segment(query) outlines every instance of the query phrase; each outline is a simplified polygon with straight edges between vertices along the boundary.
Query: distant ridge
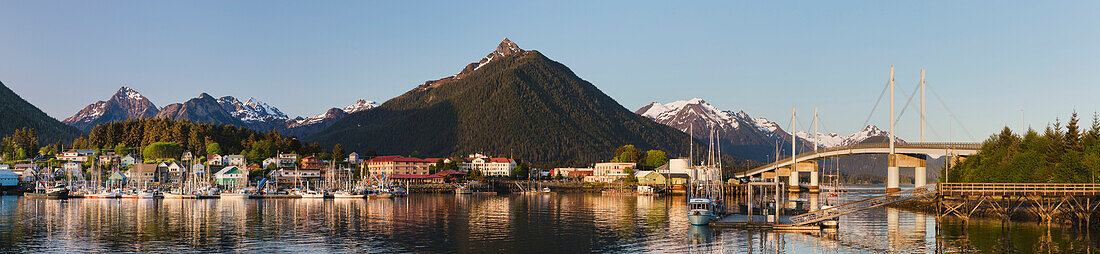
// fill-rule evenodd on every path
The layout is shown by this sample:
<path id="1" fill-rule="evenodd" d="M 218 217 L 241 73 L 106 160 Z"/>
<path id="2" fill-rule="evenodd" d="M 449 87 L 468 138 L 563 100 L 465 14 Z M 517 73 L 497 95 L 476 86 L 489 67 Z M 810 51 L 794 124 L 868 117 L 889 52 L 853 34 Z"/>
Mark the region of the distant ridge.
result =
<path id="1" fill-rule="evenodd" d="M 68 142 L 76 138 L 82 134 L 77 128 L 66 125 L 44 113 L 38 108 L 25 100 L 1 82 L 0 83 L 0 136 L 9 136 L 16 130 L 22 128 L 33 128 L 39 140 L 39 145 L 43 145 L 59 141 Z M 38 151 L 30 151 L 31 155 Z"/>

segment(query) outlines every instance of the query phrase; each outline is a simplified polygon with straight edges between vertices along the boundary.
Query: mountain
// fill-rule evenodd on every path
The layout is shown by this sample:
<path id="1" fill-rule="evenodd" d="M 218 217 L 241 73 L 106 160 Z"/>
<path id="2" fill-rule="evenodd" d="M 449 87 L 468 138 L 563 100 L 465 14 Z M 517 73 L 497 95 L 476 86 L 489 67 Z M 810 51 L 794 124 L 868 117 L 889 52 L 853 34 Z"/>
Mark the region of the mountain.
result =
<path id="1" fill-rule="evenodd" d="M 315 133 L 330 126 L 338 120 L 343 118 L 347 115 L 379 107 L 375 101 L 357 100 L 356 103 L 340 108 L 332 108 L 323 113 L 305 118 L 300 118 L 292 119 L 287 122 L 287 128 L 285 133 L 302 137 Z"/>
<path id="2" fill-rule="evenodd" d="M 62 122 L 86 132 L 96 125 L 103 123 L 122 121 L 129 119 L 142 119 L 155 117 L 160 110 L 148 99 L 136 91 L 127 87 L 121 87 L 111 98 L 106 101 L 98 101 L 85 107 L 72 116 L 65 119 Z"/>
<path id="3" fill-rule="evenodd" d="M 836 133 L 831 133 L 827 134 L 821 133 L 816 134 L 818 137 L 819 147 L 829 148 L 843 146 L 854 145 L 864 143 L 883 143 L 888 142 L 888 137 L 889 133 L 873 125 L 869 125 L 860 131 L 847 136 L 842 136 Z M 812 144 L 814 141 L 813 137 L 808 133 L 803 131 L 795 132 L 795 135 L 804 141 Z M 906 142 L 898 137 L 894 137 L 895 142 L 900 143 Z"/>
<path id="4" fill-rule="evenodd" d="M 282 122 L 290 118 L 278 109 L 254 98 L 249 98 L 247 102 L 243 103 L 231 96 L 225 96 L 217 99 L 222 108 L 228 112 L 234 117 L 241 121 L 246 123 L 267 122 Z"/>
<path id="5" fill-rule="evenodd" d="M 25 100 L 1 82 L 0 83 L 0 137 L 11 135 L 15 130 L 27 127 L 35 130 L 35 133 L 38 137 L 40 146 L 59 141 L 69 142 L 82 134 L 80 130 L 74 127 L 65 124 L 49 116 L 36 107 Z"/>
<path id="6" fill-rule="evenodd" d="M 780 125 L 765 118 L 754 118 L 742 111 L 723 111 L 699 98 L 695 98 L 690 100 L 673 102 L 665 104 L 654 102 L 640 108 L 635 113 L 661 124 L 675 128 L 686 133 L 692 133 L 696 139 L 707 140 L 712 130 L 716 130 L 718 139 L 724 152 L 735 157 L 765 162 L 773 160 L 778 146 L 780 154 L 789 154 L 791 135 L 782 129 Z M 812 147 L 800 141 L 797 148 L 799 152 L 806 151 Z"/>
<path id="7" fill-rule="evenodd" d="M 580 78 L 567 67 L 534 50 L 523 50 L 506 38 L 495 50 L 479 61 L 468 65 L 456 75 L 426 82 L 376 108 L 347 116 L 326 129 L 305 139 L 329 146 L 339 143 L 350 151 L 375 150 L 382 154 L 409 154 L 415 151 L 428 156 L 446 156 L 477 152 L 509 156 L 529 162 L 537 166 L 577 165 L 610 159 L 618 146 L 633 144 L 640 150 L 661 149 L 671 157 L 686 155 L 690 144 L 689 137 L 676 129 L 655 123 L 632 113 L 590 83 Z"/>
<path id="8" fill-rule="evenodd" d="M 178 103 L 166 105 L 155 117 L 158 118 L 166 118 L 176 120 L 186 120 L 196 123 L 206 123 L 227 124 L 247 127 L 244 122 L 230 114 L 221 104 L 218 100 L 206 93 L 202 93 L 199 97 L 193 98 L 183 103 Z"/>

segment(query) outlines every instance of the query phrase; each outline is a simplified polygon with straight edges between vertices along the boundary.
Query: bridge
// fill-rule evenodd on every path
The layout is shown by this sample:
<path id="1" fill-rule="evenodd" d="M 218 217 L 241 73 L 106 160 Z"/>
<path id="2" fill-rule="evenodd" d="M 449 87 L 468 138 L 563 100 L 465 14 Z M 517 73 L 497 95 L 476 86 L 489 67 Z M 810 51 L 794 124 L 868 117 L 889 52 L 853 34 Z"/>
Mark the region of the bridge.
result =
<path id="1" fill-rule="evenodd" d="M 891 154 L 890 143 L 870 143 L 830 148 L 821 150 L 802 153 L 793 158 L 789 157 L 734 175 L 738 178 L 747 178 L 755 180 L 772 180 L 779 182 L 781 177 L 787 177 L 791 191 L 799 191 L 799 173 L 810 173 L 809 192 L 815 192 L 819 191 L 819 176 L 818 162 L 841 157 L 866 154 Z M 889 166 L 888 171 L 895 172 L 900 168 L 910 167 L 914 169 L 915 186 L 923 186 L 927 184 L 926 177 L 926 158 L 932 154 L 942 154 L 954 157 L 966 157 L 977 153 L 981 146 L 980 143 L 946 142 L 915 142 L 911 143 L 896 143 L 893 149 L 893 156 L 889 158 Z M 895 177 L 893 184 L 887 184 L 897 189 L 899 178 Z"/>
<path id="2" fill-rule="evenodd" d="M 886 154 L 888 163 L 887 170 L 886 193 L 900 192 L 900 179 L 899 168 L 914 168 L 914 186 L 927 186 L 927 158 L 931 155 L 943 154 L 953 158 L 965 159 L 965 157 L 976 154 L 982 143 L 925 142 L 925 86 L 925 71 L 921 70 L 919 90 L 920 136 L 919 142 L 898 142 L 895 130 L 897 118 L 903 115 L 917 93 L 916 89 L 909 97 L 909 101 L 903 107 L 901 114 L 895 114 L 894 105 L 894 93 L 895 87 L 893 66 L 891 66 L 889 80 L 867 118 L 868 122 L 889 88 L 889 127 L 887 143 L 861 144 L 823 149 L 819 149 L 818 117 L 816 108 L 814 109 L 813 124 L 813 151 L 796 154 L 797 148 L 796 144 L 800 138 L 795 135 L 797 118 L 793 107 L 790 128 L 791 139 L 790 156 L 776 161 L 735 175 L 739 179 L 758 182 L 763 181 L 781 182 L 781 177 L 787 177 L 789 192 L 798 192 L 802 190 L 800 182 L 800 173 L 810 173 L 808 191 L 812 193 L 819 192 L 820 176 L 818 166 L 823 160 L 865 154 Z M 955 123 L 966 130 L 952 112 L 949 119 L 956 119 Z M 951 112 L 943 101 L 933 92 L 947 112 Z M 950 139 L 950 129 L 948 129 L 948 139 Z"/>

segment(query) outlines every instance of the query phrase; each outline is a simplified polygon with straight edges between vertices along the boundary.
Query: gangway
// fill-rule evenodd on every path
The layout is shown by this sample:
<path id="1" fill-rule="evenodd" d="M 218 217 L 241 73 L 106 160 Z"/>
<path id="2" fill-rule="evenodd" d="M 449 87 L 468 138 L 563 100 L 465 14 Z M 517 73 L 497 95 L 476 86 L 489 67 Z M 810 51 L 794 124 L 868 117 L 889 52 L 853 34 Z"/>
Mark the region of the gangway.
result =
<path id="1" fill-rule="evenodd" d="M 935 194 L 936 192 L 936 183 L 923 186 L 874 197 L 838 206 L 790 217 L 790 226 L 795 226 L 804 225 L 834 218 L 856 212 L 886 205 L 903 201 Z"/>

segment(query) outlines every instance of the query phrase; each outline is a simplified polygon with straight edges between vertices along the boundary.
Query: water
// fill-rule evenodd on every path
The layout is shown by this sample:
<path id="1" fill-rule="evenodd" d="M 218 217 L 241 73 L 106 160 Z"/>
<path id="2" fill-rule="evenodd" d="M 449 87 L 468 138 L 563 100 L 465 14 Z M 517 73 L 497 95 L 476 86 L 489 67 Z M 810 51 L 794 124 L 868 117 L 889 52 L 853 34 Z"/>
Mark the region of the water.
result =
<path id="1" fill-rule="evenodd" d="M 605 196 L 596 194 L 518 195 L 487 196 L 442 194 L 414 194 L 406 198 L 371 200 L 322 200 L 292 199 L 244 200 L 112 200 L 95 199 L 40 200 L 6 196 L 0 198 L 0 252 L 162 252 L 185 253 L 235 252 L 292 253 L 371 252 L 546 253 L 618 252 L 853 253 L 878 252 L 1083 252 L 1095 250 L 1100 244 L 1088 233 L 1067 229 L 1047 229 L 1031 223 L 1013 223 L 1003 230 L 999 221 L 974 220 L 967 228 L 961 220 L 945 219 L 938 222 L 935 216 L 889 208 L 872 209 L 842 217 L 839 232 L 810 234 L 693 227 L 686 220 L 686 205 L 682 196 L 661 197 Z"/>

